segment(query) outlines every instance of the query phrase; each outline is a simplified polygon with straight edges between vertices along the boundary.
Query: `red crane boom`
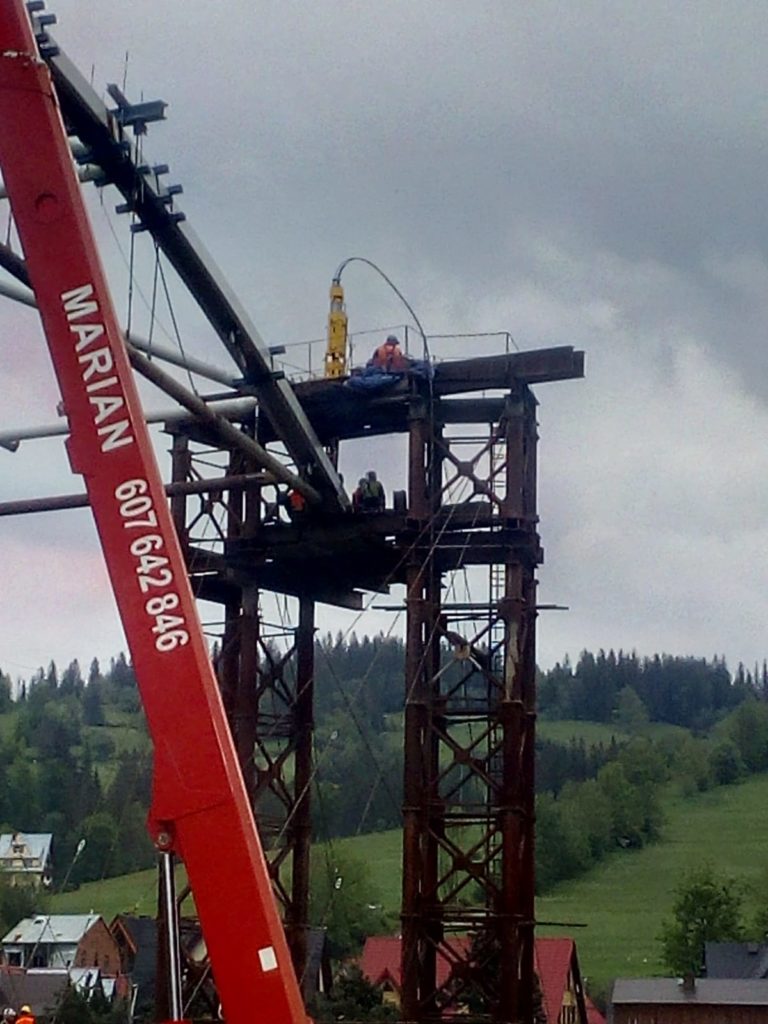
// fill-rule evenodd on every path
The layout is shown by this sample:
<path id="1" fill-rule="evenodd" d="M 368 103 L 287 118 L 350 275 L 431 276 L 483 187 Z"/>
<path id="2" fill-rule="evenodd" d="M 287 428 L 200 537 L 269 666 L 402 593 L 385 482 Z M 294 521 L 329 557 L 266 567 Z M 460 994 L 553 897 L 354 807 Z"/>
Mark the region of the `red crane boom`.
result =
<path id="1" fill-rule="evenodd" d="M 0 5 L 0 162 L 70 426 L 68 453 L 73 471 L 83 475 L 155 747 L 155 774 L 149 827 L 159 848 L 182 856 L 193 891 L 226 1020 L 231 1024 L 251 1024 L 255 1014 L 273 1024 L 304 1024 L 306 1017 L 274 899 L 267 870 L 146 425 L 83 201 L 49 72 L 39 56 L 23 0 L 1 0 Z"/>

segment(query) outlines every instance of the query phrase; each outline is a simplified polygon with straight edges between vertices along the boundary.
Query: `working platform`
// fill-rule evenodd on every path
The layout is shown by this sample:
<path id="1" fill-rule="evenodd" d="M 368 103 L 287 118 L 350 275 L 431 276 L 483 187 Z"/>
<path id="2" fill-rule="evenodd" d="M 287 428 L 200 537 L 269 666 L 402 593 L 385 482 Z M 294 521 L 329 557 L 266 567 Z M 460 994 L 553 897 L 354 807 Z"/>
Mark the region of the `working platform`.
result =
<path id="1" fill-rule="evenodd" d="M 434 545 L 436 565 L 442 573 L 469 566 L 500 564 L 514 558 L 534 567 L 542 561 L 534 517 L 518 507 L 507 481 L 506 458 L 497 453 L 532 384 L 583 377 L 584 353 L 565 347 L 502 354 L 438 363 L 430 377 L 407 374 L 393 381 L 382 391 L 372 393 L 352 388 L 343 380 L 309 380 L 295 385 L 296 396 L 312 429 L 323 444 L 337 448 L 340 442 L 370 436 L 421 430 L 445 471 L 438 509 L 421 502 L 404 487 L 397 506 L 376 514 L 337 510 L 327 505 L 307 509 L 291 519 L 279 500 L 252 502 L 248 525 L 229 529 L 219 546 L 200 545 L 190 535 L 187 548 L 190 575 L 198 597 L 227 605 L 248 587 L 356 609 L 362 608 L 364 590 L 385 593 L 391 585 L 406 582 L 407 566 Z M 271 419 L 252 411 L 251 428 L 262 445 L 277 441 Z M 470 459 L 459 449 L 470 440 L 476 449 Z M 205 440 L 198 424 L 189 430 L 190 438 Z M 458 500 L 457 485 L 463 484 L 462 500 Z"/>
<path id="2" fill-rule="evenodd" d="M 440 362 L 435 365 L 431 381 L 406 377 L 380 393 L 370 393 L 354 389 L 343 379 L 320 379 L 305 381 L 294 385 L 296 396 L 315 433 L 323 443 L 366 436 L 405 432 L 408 427 L 410 401 L 416 392 L 435 400 L 434 414 L 443 424 L 492 422 L 500 407 L 498 398 L 495 405 L 487 405 L 483 399 L 463 402 L 455 396 L 488 391 L 497 392 L 509 391 L 516 383 L 530 385 L 582 377 L 584 373 L 584 353 L 569 346 L 558 347 Z M 271 421 L 265 418 L 260 422 L 259 439 L 263 444 L 278 439 Z"/>
<path id="3" fill-rule="evenodd" d="M 331 519 L 306 513 L 299 522 L 266 524 L 252 538 L 231 540 L 221 554 L 191 544 L 188 556 L 191 580 L 199 598 L 225 604 L 240 588 L 249 586 L 358 610 L 363 607 L 363 591 L 387 593 L 391 584 L 405 584 L 407 566 L 412 555 L 428 550 L 436 535 L 440 538 L 436 560 L 443 573 L 474 565 L 489 566 L 503 561 L 514 552 L 536 566 L 544 560 L 538 543 L 531 550 L 531 523 L 503 519 L 490 502 L 471 502 L 444 506 L 434 519 L 432 530 L 425 530 L 421 522 L 400 511 L 388 510 L 378 513 L 351 512 Z"/>

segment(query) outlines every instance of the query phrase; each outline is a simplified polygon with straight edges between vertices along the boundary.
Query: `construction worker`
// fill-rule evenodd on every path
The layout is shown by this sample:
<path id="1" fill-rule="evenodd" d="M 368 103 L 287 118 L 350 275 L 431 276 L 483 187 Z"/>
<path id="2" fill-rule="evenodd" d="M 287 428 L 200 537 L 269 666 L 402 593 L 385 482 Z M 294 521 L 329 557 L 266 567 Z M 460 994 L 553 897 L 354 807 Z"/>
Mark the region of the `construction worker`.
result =
<path id="1" fill-rule="evenodd" d="M 403 354 L 398 339 L 395 335 L 389 335 L 384 343 L 376 348 L 368 366 L 389 373 L 404 373 L 408 370 L 409 364 L 408 357 Z"/>
<path id="2" fill-rule="evenodd" d="M 367 474 L 365 490 L 363 496 L 363 501 L 362 506 L 364 511 L 373 512 L 383 511 L 385 507 L 385 494 L 383 486 L 377 478 L 377 474 L 374 470 L 370 470 Z"/>
<path id="3" fill-rule="evenodd" d="M 3 1011 L 2 1015 L 4 1024 L 15 1024 L 17 1017 L 16 1010 L 11 1007 L 6 1007 Z"/>
<path id="4" fill-rule="evenodd" d="M 289 516 L 292 520 L 303 516 L 306 511 L 306 499 L 302 493 L 296 489 L 292 489 L 288 492 L 287 499 L 287 505 Z"/>
<path id="5" fill-rule="evenodd" d="M 357 487 L 353 493 L 352 498 L 352 511 L 359 512 L 363 510 L 364 498 L 367 491 L 367 479 L 364 477 L 359 479 Z"/>
<path id="6" fill-rule="evenodd" d="M 21 1006 L 19 1015 L 15 1018 L 15 1024 L 36 1024 L 36 1020 L 28 1003 Z"/>

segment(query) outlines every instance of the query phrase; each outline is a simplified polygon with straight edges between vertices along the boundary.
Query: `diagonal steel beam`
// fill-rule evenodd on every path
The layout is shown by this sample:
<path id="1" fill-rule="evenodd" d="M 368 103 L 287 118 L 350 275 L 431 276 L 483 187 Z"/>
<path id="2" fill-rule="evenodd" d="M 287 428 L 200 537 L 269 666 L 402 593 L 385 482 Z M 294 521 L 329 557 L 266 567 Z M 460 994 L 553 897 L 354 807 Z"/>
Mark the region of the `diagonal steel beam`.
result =
<path id="1" fill-rule="evenodd" d="M 146 379 L 153 383 L 192 413 L 199 422 L 210 429 L 229 447 L 241 451 L 250 458 L 260 467 L 272 473 L 275 478 L 302 493 L 309 502 L 316 503 L 320 501 L 320 495 L 306 480 L 291 473 L 285 465 L 259 444 L 230 423 L 227 419 L 218 415 L 201 399 L 182 385 L 136 349 L 129 345 L 128 354 L 132 367 Z"/>
<path id="2" fill-rule="evenodd" d="M 129 208 L 151 234 L 190 291 L 242 373 L 248 390 L 257 396 L 260 406 L 304 476 L 309 475 L 326 502 L 345 510 L 349 503 L 338 475 L 313 430 L 288 381 L 275 378 L 266 344 L 182 213 L 172 208 L 175 191 L 160 184 L 159 178 L 164 169 L 137 165 L 132 158 L 128 137 L 118 118 L 111 112 L 69 58 L 48 35 L 42 53 L 51 70 L 65 122 L 85 147 L 88 163 L 102 167 L 106 177 L 123 195 Z"/>
<path id="3" fill-rule="evenodd" d="M 150 347 L 139 338 L 137 343 L 129 337 L 126 343 L 131 364 L 136 371 L 149 380 L 193 414 L 196 419 L 215 433 L 226 444 L 243 452 L 254 460 L 259 466 L 272 472 L 275 478 L 298 490 L 313 504 L 321 502 L 321 494 L 303 478 L 293 473 L 278 459 L 269 453 L 265 448 L 233 426 L 228 420 L 215 412 L 201 399 L 143 355 L 141 350 Z M 37 304 L 32 292 L 28 293 L 18 287 L 0 283 L 0 293 L 37 309 Z M 26 273 L 25 267 L 22 272 L 15 275 L 23 280 Z M 11 442 L 18 446 L 18 438 L 13 438 Z M 195 368 L 189 362 L 181 364 Z"/>

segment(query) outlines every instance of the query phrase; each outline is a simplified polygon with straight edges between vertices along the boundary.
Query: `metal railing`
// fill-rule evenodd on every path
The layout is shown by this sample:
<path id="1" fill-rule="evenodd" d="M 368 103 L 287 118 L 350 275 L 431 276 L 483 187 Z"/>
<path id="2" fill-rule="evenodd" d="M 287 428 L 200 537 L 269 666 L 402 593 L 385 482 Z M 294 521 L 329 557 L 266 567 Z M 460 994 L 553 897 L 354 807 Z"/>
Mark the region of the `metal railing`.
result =
<path id="1" fill-rule="evenodd" d="M 405 353 L 417 360 L 426 356 L 423 337 L 413 325 L 397 324 L 350 332 L 348 342 L 348 367 L 350 371 L 363 368 L 376 348 L 390 333 L 397 336 Z M 467 354 L 460 351 L 461 347 L 472 345 L 472 355 L 487 355 L 519 349 L 509 331 L 493 332 L 450 333 L 427 335 L 427 349 L 430 360 L 437 362 Z M 325 337 L 285 343 L 272 357 L 274 370 L 283 372 L 292 383 L 319 379 L 324 376 L 324 363 L 327 341 Z"/>

